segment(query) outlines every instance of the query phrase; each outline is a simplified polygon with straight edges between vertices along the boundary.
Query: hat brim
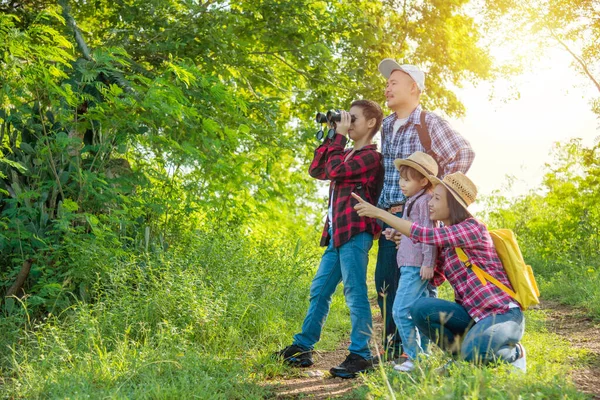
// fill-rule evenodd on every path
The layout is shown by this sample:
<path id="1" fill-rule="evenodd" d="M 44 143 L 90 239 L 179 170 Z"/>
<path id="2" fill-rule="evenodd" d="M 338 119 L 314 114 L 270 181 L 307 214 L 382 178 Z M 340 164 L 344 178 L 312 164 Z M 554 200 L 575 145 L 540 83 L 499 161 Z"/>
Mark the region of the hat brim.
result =
<path id="1" fill-rule="evenodd" d="M 435 176 L 429 175 L 428 178 L 434 187 L 438 185 L 439 184 L 443 185 L 447 190 L 447 192 L 451 194 L 459 204 L 463 207 L 468 211 L 468 206 L 464 200 L 460 197 L 456 191 L 446 184 L 441 180 Z"/>
<path id="2" fill-rule="evenodd" d="M 408 159 L 397 159 L 393 161 L 398 171 L 402 165 L 405 165 L 415 169 L 427 178 L 431 175 L 432 175 L 432 171 L 429 171 L 425 169 L 422 165 L 412 160 Z"/>
<path id="3" fill-rule="evenodd" d="M 390 77 L 394 70 L 400 70 L 404 72 L 406 72 L 395 60 L 391 59 L 388 58 L 383 60 L 379 63 L 378 68 L 379 72 L 387 79 Z"/>

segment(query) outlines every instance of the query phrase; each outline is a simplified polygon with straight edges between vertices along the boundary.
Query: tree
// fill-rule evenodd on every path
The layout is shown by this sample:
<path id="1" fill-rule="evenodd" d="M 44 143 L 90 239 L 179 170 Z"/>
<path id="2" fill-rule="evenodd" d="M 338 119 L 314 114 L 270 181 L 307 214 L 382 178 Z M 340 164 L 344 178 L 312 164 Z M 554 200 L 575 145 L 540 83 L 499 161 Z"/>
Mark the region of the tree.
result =
<path id="1" fill-rule="evenodd" d="M 392 57 L 423 65 L 429 69 L 427 106 L 458 116 L 465 110 L 446 85 L 490 77 L 491 64 L 486 51 L 479 47 L 478 27 L 464 10 L 467 1 L 347 1 L 207 1 L 202 3 L 179 0 L 81 1 L 60 0 L 59 4 L 32 2 L 4 2 L 0 42 L 3 47 L 0 77 L 3 89 L 1 101 L 3 195 L 1 205 L 3 282 L 19 282 L 27 260 L 33 260 L 23 288 L 38 295 L 38 304 L 54 304 L 59 292 L 80 287 L 111 265 L 103 261 L 125 252 L 167 247 L 195 229 L 239 229 L 240 233 L 266 234 L 275 227 L 293 232 L 312 221 L 323 205 L 315 206 L 316 183 L 306 173 L 307 161 L 316 145 L 314 112 L 347 105 L 353 98 L 366 97 L 382 101 L 384 81 L 375 68 L 382 58 Z"/>
<path id="2" fill-rule="evenodd" d="M 574 68 L 588 79 L 598 91 L 598 96 L 592 103 L 592 110 L 600 116 L 600 50 L 597 44 L 600 40 L 600 5 L 597 1 L 583 0 L 536 0 L 524 2 L 509 0 L 493 0 L 486 2 L 486 12 L 489 22 L 513 40 L 520 41 L 526 38 L 535 42 L 537 47 L 542 50 L 537 54 L 543 54 L 545 49 L 558 46 L 569 54 L 572 58 Z M 535 53 L 528 52 L 527 57 L 535 57 Z"/>

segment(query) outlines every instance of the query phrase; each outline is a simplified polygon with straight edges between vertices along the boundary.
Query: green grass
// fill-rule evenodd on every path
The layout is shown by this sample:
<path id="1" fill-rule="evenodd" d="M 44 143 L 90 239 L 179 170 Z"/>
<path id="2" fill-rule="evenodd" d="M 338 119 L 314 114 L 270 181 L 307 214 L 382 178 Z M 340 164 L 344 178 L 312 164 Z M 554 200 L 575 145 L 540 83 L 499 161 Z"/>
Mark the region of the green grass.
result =
<path id="1" fill-rule="evenodd" d="M 98 281 L 90 303 L 78 302 L 59 316 L 47 315 L 30 321 L 23 307 L 20 315 L 10 315 L 0 319 L 1 341 L 0 370 L 3 382 L 2 396 L 8 398 L 169 398 L 180 397 L 223 398 L 260 398 L 265 394 L 252 375 L 253 366 L 262 355 L 273 349 L 297 328 L 295 323 L 302 311 L 314 253 L 309 247 L 302 257 L 292 248 L 283 248 L 280 254 L 265 255 L 268 245 L 224 238 L 216 240 L 207 236 L 197 238 L 179 251 L 124 260 Z"/>
<path id="2" fill-rule="evenodd" d="M 0 319 L 0 372 L 1 398 L 112 398 L 160 399 L 177 398 L 230 399 L 261 399 L 270 393 L 260 382 L 266 378 L 290 372 L 270 357 L 272 352 L 291 343 L 293 334 L 299 331 L 308 305 L 309 287 L 322 251 L 312 244 L 298 246 L 277 241 L 259 242 L 248 239 L 209 236 L 198 236 L 168 253 L 159 253 L 130 258 L 108 268 L 109 272 L 93 285 L 90 302 L 77 302 L 59 315 L 28 315 L 26 298 L 16 313 L 6 314 Z M 322 339 L 316 349 L 334 350 L 351 329 L 343 295 L 337 294 Z"/>
<path id="3" fill-rule="evenodd" d="M 277 242 L 260 242 L 244 239 L 200 235 L 170 252 L 123 259 L 93 285 L 89 302 L 78 302 L 58 315 L 28 316 L 26 299 L 17 313 L 5 314 L 0 320 L 0 398 L 56 398 L 161 399 L 184 398 L 223 399 L 260 399 L 270 396 L 269 387 L 261 384 L 267 379 L 295 373 L 270 357 L 272 352 L 292 342 L 292 335 L 300 329 L 308 304 L 308 289 L 322 251 L 314 246 L 298 246 Z M 527 332 L 524 339 L 528 352 L 529 372 L 525 375 L 510 373 L 508 367 L 480 368 L 462 363 L 447 377 L 436 376 L 432 371 L 446 360 L 441 352 L 422 362 L 415 374 L 401 375 L 389 367 L 363 377 L 364 385 L 347 398 L 386 398 L 390 386 L 396 397 L 420 399 L 449 398 L 583 398 L 566 378 L 570 366 L 565 363 L 565 354 L 570 354 L 570 363 L 583 363 L 587 354 L 569 348 L 568 344 L 545 329 L 544 315 L 540 311 L 527 313 Z M 334 297 L 332 308 L 317 350 L 335 350 L 349 335 L 350 321 L 340 285 Z M 442 298 L 451 298 L 453 291 L 446 285 L 439 290 Z M 373 277 L 374 251 L 368 275 Z M 376 296 L 371 282 L 369 296 Z"/>
<path id="4" fill-rule="evenodd" d="M 564 304 L 585 308 L 591 317 L 600 320 L 600 285 L 594 283 L 600 281 L 600 271 L 590 267 L 588 269 L 570 270 L 566 269 L 553 274 L 547 278 L 541 277 L 537 278 L 543 298 L 556 300 Z"/>

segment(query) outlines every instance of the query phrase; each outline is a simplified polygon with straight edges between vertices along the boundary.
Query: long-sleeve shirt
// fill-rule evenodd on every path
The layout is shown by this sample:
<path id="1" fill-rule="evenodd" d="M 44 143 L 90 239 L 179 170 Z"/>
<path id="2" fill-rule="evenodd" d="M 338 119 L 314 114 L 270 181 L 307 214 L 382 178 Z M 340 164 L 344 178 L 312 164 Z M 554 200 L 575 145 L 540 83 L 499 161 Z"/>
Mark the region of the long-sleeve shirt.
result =
<path id="1" fill-rule="evenodd" d="M 434 267 L 437 254 L 437 250 L 436 246 L 415 242 L 403 234 L 397 254 L 397 263 L 399 267 L 406 266 L 418 267 L 423 266 Z M 429 213 L 428 202 L 433 196 L 429 193 L 422 190 L 416 194 L 408 198 L 404 208 L 403 219 L 413 222 L 421 226 L 430 228 L 434 227 L 433 221 L 429 219 Z M 410 214 L 406 211 L 410 209 Z"/>
<path id="2" fill-rule="evenodd" d="M 330 223 L 332 227 L 334 246 L 338 247 L 349 241 L 355 235 L 362 232 L 367 232 L 376 235 L 381 229 L 374 218 L 360 217 L 354 209 L 358 201 L 351 196 L 352 191 L 356 193 L 369 203 L 376 204 L 381 190 L 383 177 L 382 155 L 376 150 L 377 146 L 373 144 L 354 151 L 350 154 L 344 150 L 347 140 L 345 136 L 337 134 L 331 139 L 326 139 L 315 151 L 314 157 L 309 170 L 310 175 L 317 179 L 331 181 L 329 192 L 329 205 L 332 209 L 332 222 L 328 216 L 323 231 L 320 246 L 327 246 L 330 240 L 329 229 Z"/>
<path id="3" fill-rule="evenodd" d="M 513 289 L 495 249 L 490 235 L 485 225 L 473 218 L 469 218 L 457 224 L 436 228 L 426 228 L 412 223 L 410 237 L 415 241 L 435 245 L 442 248 L 439 255 L 436 270 L 441 273 L 434 276 L 433 282 L 434 286 L 439 286 L 443 281 L 445 277 L 454 289 L 456 303 L 461 304 L 472 318 L 477 321 L 493 314 L 504 314 L 516 301 L 492 283 L 482 284 L 474 272 L 460 261 L 454 247 L 462 247 L 472 263 L 478 266 L 508 287 Z"/>
<path id="4" fill-rule="evenodd" d="M 393 127 L 397 117 L 395 113 L 390 115 L 383 120 L 382 127 L 382 152 L 384 159 L 385 178 L 382 192 L 378 202 L 380 208 L 387 209 L 393 205 L 405 203 L 405 197 L 402 193 L 398 184 L 399 178 L 399 171 L 395 168 L 394 160 L 398 158 L 405 159 L 416 151 L 425 152 L 425 148 L 421 144 L 416 126 L 420 126 L 421 106 L 419 105 L 409 116 L 407 121 L 397 132 L 393 132 Z M 431 138 L 431 150 L 437 155 L 437 159 L 442 176 L 459 171 L 466 173 L 474 160 L 475 155 L 468 141 L 452 128 L 447 121 L 433 113 L 427 112 L 425 121 Z"/>

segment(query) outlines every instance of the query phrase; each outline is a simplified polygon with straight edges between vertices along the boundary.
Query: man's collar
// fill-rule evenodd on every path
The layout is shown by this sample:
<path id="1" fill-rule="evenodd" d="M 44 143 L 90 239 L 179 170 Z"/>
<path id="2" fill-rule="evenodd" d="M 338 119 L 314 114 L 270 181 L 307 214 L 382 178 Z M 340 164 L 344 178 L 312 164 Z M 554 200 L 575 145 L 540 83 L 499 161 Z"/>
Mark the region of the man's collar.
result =
<path id="1" fill-rule="evenodd" d="M 414 125 L 420 125 L 420 118 L 422 110 L 421 106 L 419 104 L 408 117 L 408 122 L 412 123 Z"/>

